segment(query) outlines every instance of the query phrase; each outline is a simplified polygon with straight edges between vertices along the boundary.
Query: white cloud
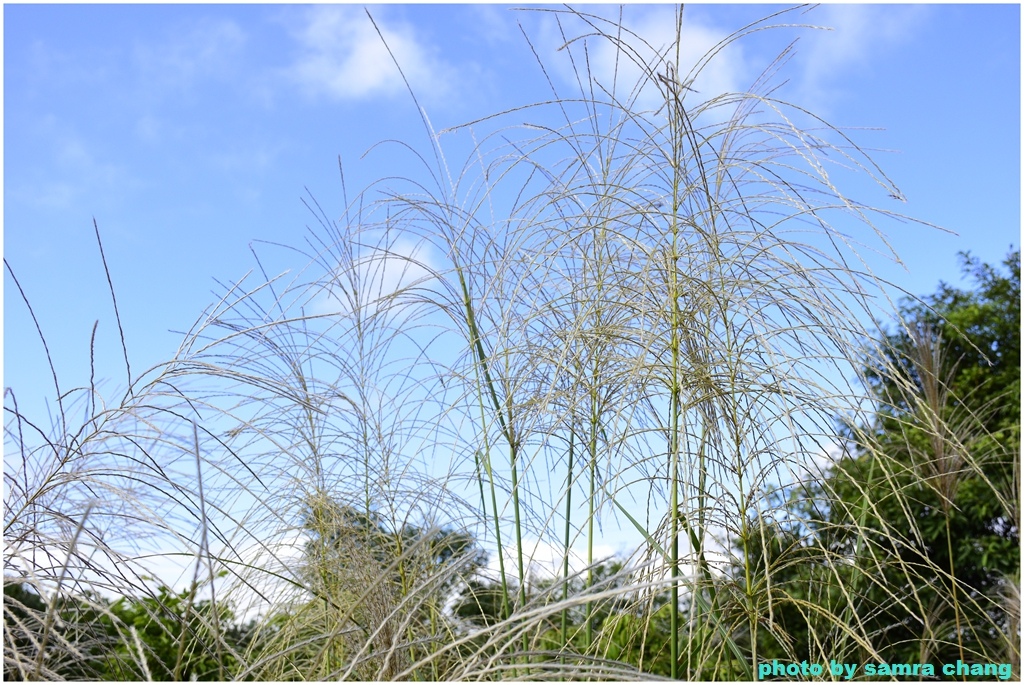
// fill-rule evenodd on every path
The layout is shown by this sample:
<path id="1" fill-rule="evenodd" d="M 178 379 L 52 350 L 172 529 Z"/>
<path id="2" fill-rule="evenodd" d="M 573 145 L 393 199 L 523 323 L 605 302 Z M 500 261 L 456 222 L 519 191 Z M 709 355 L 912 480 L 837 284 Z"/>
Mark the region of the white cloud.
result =
<path id="1" fill-rule="evenodd" d="M 852 71 L 865 68 L 887 48 L 907 39 L 926 14 L 927 8 L 915 5 L 860 5 L 830 4 L 819 7 L 806 18 L 810 23 L 832 29 L 828 31 L 812 31 L 802 36 L 799 45 L 799 63 L 803 65 L 801 101 L 812 105 L 813 109 L 821 109 L 841 91 L 844 77 Z"/>
<path id="2" fill-rule="evenodd" d="M 825 4 L 808 13 L 780 18 L 778 22 L 828 27 L 833 30 L 801 30 L 795 59 L 787 69 L 787 78 L 793 76 L 794 100 L 818 112 L 842 95 L 843 82 L 854 70 L 868 68 L 882 59 L 886 50 L 908 39 L 927 14 L 927 7 L 917 6 L 845 5 Z M 690 71 L 738 26 L 715 22 L 709 10 L 697 13 L 688 9 L 683 15 L 680 41 L 680 79 L 696 78 L 690 85 L 696 92 L 688 92 L 685 99 L 690 108 L 725 93 L 746 91 L 774 55 L 769 53 L 755 63 L 753 56 L 764 43 L 760 37 L 743 38 L 724 47 L 696 73 Z M 675 9 L 669 6 L 627 6 L 622 17 L 624 26 L 648 43 L 650 47 L 623 31 L 623 42 L 641 51 L 635 57 L 647 65 L 656 63 L 656 53 L 676 43 Z M 624 99 L 643 76 L 643 70 L 609 39 L 593 36 L 586 39 L 588 65 L 595 79 L 608 90 L 615 81 L 617 97 Z M 593 32 L 593 28 L 573 21 L 566 13 L 558 14 L 565 32 L 564 39 L 553 13 L 541 14 L 536 47 L 549 72 L 557 75 L 564 96 L 578 83 L 572 64 L 565 54 L 557 52 L 566 39 Z M 641 90 L 634 109 L 657 109 L 662 97 L 650 82 Z M 581 41 L 572 44 L 576 71 L 587 69 Z M 618 21 L 618 9 L 599 8 L 590 10 L 612 22 Z M 592 19 L 594 25 L 612 36 L 616 33 L 613 24 Z M 728 112 L 713 113 L 716 118 Z M 674 61 L 674 49 L 668 56 Z"/>
<path id="3" fill-rule="evenodd" d="M 532 543 L 527 543 L 527 555 L 531 572 L 540 578 L 552 578 L 561 576 L 565 559 L 565 551 L 563 547 L 539 541 Z M 573 548 L 569 552 L 569 563 L 570 573 L 574 574 L 584 572 L 588 566 L 586 550 Z M 621 551 L 608 544 L 598 544 L 594 545 L 593 556 L 596 562 L 622 556 Z M 506 552 L 506 558 L 515 558 L 510 552 Z"/>
<path id="4" fill-rule="evenodd" d="M 302 55 L 289 71 L 290 75 L 312 94 L 324 94 L 337 99 L 360 99 L 383 95 L 394 95 L 403 91 L 405 86 L 389 51 L 389 47 L 418 96 L 428 94 L 435 97 L 449 91 L 454 72 L 408 24 L 384 19 L 378 12 L 374 17 L 381 36 L 361 6 L 317 6 L 308 11 L 304 24 L 298 32 Z"/>
<path id="5" fill-rule="evenodd" d="M 281 143 L 269 142 L 271 143 L 248 143 L 240 145 L 227 146 L 223 149 L 210 152 L 209 158 L 215 168 L 222 172 L 234 175 L 256 172 L 263 172 L 273 167 L 276 161 L 286 146 Z"/>
<path id="6" fill-rule="evenodd" d="M 299 531 L 292 531 L 268 541 L 247 544 L 241 548 L 231 552 L 221 551 L 220 554 L 229 559 L 235 559 L 244 563 L 226 565 L 233 573 L 227 584 L 232 599 L 242 620 L 250 620 L 267 611 L 273 604 L 296 589 L 292 582 L 298 579 L 297 571 L 302 562 L 309 536 Z"/>
<path id="7" fill-rule="evenodd" d="M 527 576 L 531 581 L 548 580 L 562 577 L 565 559 L 564 547 L 534 539 L 523 539 L 523 556 Z M 476 574 L 493 582 L 499 580 L 501 567 L 496 550 L 494 547 L 487 549 L 487 564 Z M 571 575 L 583 573 L 588 567 L 586 550 L 576 547 L 569 549 L 569 570 Z M 614 558 L 621 559 L 628 555 L 608 544 L 595 544 L 593 551 L 595 564 Z M 504 557 L 505 571 L 507 577 L 514 579 L 518 577 L 518 552 L 514 546 L 505 547 Z"/>
<path id="8" fill-rule="evenodd" d="M 667 583 L 670 578 L 670 566 L 658 554 L 641 543 L 630 545 L 595 544 L 593 551 L 594 564 L 598 564 L 611 560 L 626 561 L 629 568 L 642 569 L 638 580 L 647 583 Z M 561 578 L 564 570 L 565 550 L 562 546 L 532 539 L 524 539 L 524 562 L 531 582 Z M 713 573 L 724 573 L 733 558 L 728 549 L 713 538 L 707 538 L 704 557 Z M 586 547 L 581 542 L 569 550 L 569 574 L 583 577 L 588 567 Z M 691 577 L 699 571 L 688 540 L 682 538 L 680 572 L 683 577 Z M 500 577 L 500 568 L 497 556 L 491 548 L 488 557 L 488 563 L 478 574 L 494 582 Z M 514 547 L 506 547 L 504 558 L 506 575 L 512 578 L 517 577 L 518 555 Z M 645 557 L 644 551 L 651 553 Z"/>
<path id="9" fill-rule="evenodd" d="M 623 101 L 644 77 L 644 67 L 654 66 L 657 72 L 664 73 L 665 69 L 658 57 L 659 53 L 669 61 L 675 62 L 675 50 L 665 51 L 677 42 L 675 8 L 668 6 L 627 7 L 623 17 L 623 26 L 644 40 L 649 47 L 633 35 L 623 31 L 623 43 L 637 50 L 635 54 L 620 50 L 611 39 L 587 38 L 587 56 L 593 78 L 609 91 L 614 83 L 617 97 Z M 732 44 L 717 54 L 715 58 L 698 71 L 697 64 L 730 32 L 684 13 L 679 44 L 679 76 L 681 80 L 694 79 L 689 85 L 695 92 L 686 93 L 686 101 L 695 105 L 725 93 L 738 91 L 748 86 L 749 72 L 741 45 Z M 554 62 L 554 69 L 567 85 L 576 85 L 576 79 L 572 65 L 564 54 L 555 54 L 564 41 L 552 16 L 542 23 L 540 43 L 545 46 L 546 62 Z M 653 110 L 661 106 L 664 98 L 653 83 L 648 82 L 640 91 L 634 109 Z M 584 69 L 582 44 L 574 43 L 576 69 Z M 569 29 L 583 31 L 563 19 L 567 39 L 576 36 Z M 610 35 L 616 35 L 612 24 L 596 22 L 599 27 Z M 605 13 L 608 20 L 618 21 L 616 9 L 614 13 Z"/>
<path id="10" fill-rule="evenodd" d="M 137 43 L 135 47 L 135 59 L 139 67 L 146 88 L 161 90 L 186 90 L 191 88 L 198 79 L 210 77 L 227 77 L 235 72 L 242 49 L 246 41 L 246 35 L 238 25 L 230 21 L 204 21 L 197 22 L 190 30 L 163 41 L 148 44 Z"/>
<path id="11" fill-rule="evenodd" d="M 40 158 L 52 166 L 44 173 L 41 166 L 16 179 L 12 178 L 8 191 L 9 197 L 36 207 L 47 209 L 63 209 L 86 206 L 95 211 L 101 203 L 108 203 L 111 198 L 142 187 L 142 182 L 124 166 L 111 161 L 112 153 L 97 148 L 71 128 L 51 117 L 45 117 L 40 123 L 39 131 L 47 137 L 47 144 L 39 150 Z"/>
<path id="12" fill-rule="evenodd" d="M 463 6 L 472 19 L 475 37 L 490 45 L 501 44 L 505 50 L 511 44 L 518 47 L 522 40 L 522 34 L 517 30 L 510 30 L 515 24 L 509 20 L 513 18 L 508 8 L 495 5 L 483 4 L 473 4 Z"/>
<path id="13" fill-rule="evenodd" d="M 418 243 L 406 238 L 398 238 L 386 246 L 365 250 L 355 256 L 355 265 L 339 265 L 331 292 L 324 292 L 312 303 L 311 312 L 317 314 L 350 314 L 353 306 L 353 289 L 359 306 L 364 308 L 367 313 L 375 310 L 378 303 L 383 302 L 400 290 L 417 284 L 437 272 L 438 267 L 432 249 L 425 243 Z"/>

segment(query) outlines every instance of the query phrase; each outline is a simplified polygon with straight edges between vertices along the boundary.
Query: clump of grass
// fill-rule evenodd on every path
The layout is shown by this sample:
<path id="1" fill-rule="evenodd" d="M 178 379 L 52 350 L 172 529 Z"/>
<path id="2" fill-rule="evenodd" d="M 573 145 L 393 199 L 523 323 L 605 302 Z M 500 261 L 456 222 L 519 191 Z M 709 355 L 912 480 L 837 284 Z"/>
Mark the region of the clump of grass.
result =
<path id="1" fill-rule="evenodd" d="M 195 641 L 180 620 L 174 676 L 198 651 L 216 660 L 220 679 L 630 679 L 651 677 L 753 679 L 765 635 L 777 640 L 801 662 L 776 611 L 794 606 L 811 629 L 812 650 L 838 660 L 848 651 L 878 652 L 858 616 L 894 531 L 869 531 L 865 511 L 848 512 L 860 543 L 850 556 L 796 539 L 779 544 L 763 532 L 794 517 L 793 494 L 815 476 L 807 466 L 835 441 L 834 416 L 866 417 L 862 388 L 841 379 L 858 370 L 882 290 L 851 236 L 850 220 L 885 245 L 872 220 L 894 215 L 848 199 L 834 184 L 828 166 L 834 158 L 873 177 L 886 195 L 900 192 L 843 132 L 776 97 L 771 78 L 790 56 L 784 52 L 747 91 L 697 101 L 690 85 L 724 47 L 784 19 L 784 11 L 736 31 L 693 67 L 682 62 L 682 9 L 672 45 L 651 46 L 620 23 L 568 8 L 550 11 L 563 35 L 580 93 L 554 92 L 548 105 L 564 123 L 501 127 L 503 116 L 535 116 L 522 108 L 452 129 L 498 129 L 475 140 L 470 164 L 452 174 L 438 135 L 423 117 L 431 151 L 417 159 L 436 186 L 417 183 L 414 169 L 349 199 L 342 175 L 344 215 L 336 222 L 313 201 L 319 224 L 294 251 L 309 260 L 304 270 L 268 277 L 268 247 L 254 251 L 258 274 L 230 284 L 189 331 L 174 359 L 133 377 L 122 401 L 101 407 L 95 386 L 79 391 L 89 418 L 72 431 L 69 393 L 60 392 L 60 419 L 52 432 L 31 423 L 8 391 L 7 451 L 21 462 L 5 475 L 5 573 L 15 572 L 44 599 L 45 610 L 4 599 L 5 667 L 25 677 L 56 677 L 80 647 L 57 631 L 59 598 L 88 591 L 150 597 L 148 560 L 169 548 L 193 571 L 187 614 L 199 589 L 257 621 L 245 646 L 233 642 L 214 612 Z M 466 623 L 452 614 L 452 597 L 480 585 L 481 564 L 468 546 L 445 548 L 453 527 L 494 550 L 500 607 L 485 623 Z M 605 575 L 596 551 L 605 524 L 633 529 L 643 545 L 623 567 Z M 588 58 L 602 44 L 640 73 L 636 84 L 600 83 Z M 121 626 L 113 639 L 127 673 L 152 676 L 138 634 Z M 561 577 L 545 586 L 530 571 L 538 541 L 562 551 Z M 776 577 L 812 557 L 821 574 L 801 598 Z M 929 436 L 954 448 L 957 432 L 932 410 Z M 939 573 L 960 606 L 955 569 L 905 568 L 914 578 Z M 940 469 L 937 487 L 970 465 L 946 461 L 923 464 Z M 894 602 L 924 616 L 923 600 L 892 593 Z M 587 567 L 578 573 L 568 561 L 580 549 Z"/>

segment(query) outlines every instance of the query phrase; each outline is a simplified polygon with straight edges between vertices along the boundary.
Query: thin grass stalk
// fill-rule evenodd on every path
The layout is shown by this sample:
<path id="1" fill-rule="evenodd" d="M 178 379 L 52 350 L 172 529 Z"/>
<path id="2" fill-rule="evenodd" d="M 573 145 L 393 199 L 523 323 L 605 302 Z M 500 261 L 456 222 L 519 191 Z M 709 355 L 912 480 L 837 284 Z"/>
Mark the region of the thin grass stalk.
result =
<path id="1" fill-rule="evenodd" d="M 597 436 L 599 420 L 598 400 L 596 396 L 597 390 L 597 361 L 595 357 L 590 386 L 590 407 L 591 411 L 589 419 L 588 454 L 589 489 L 588 503 L 587 536 L 587 579 L 585 591 L 589 591 L 593 586 L 595 526 L 596 516 L 595 502 L 597 494 Z M 585 611 L 585 652 L 589 653 L 593 643 L 593 602 L 588 599 Z"/>
<path id="2" fill-rule="evenodd" d="M 865 496 L 859 512 L 854 543 L 851 586 L 849 590 L 854 597 L 859 593 L 858 584 L 863 581 L 865 575 L 862 571 L 862 555 L 868 555 L 867 548 L 869 541 L 866 534 L 868 510 L 868 501 Z M 847 626 L 855 614 L 855 604 L 850 600 L 844 604 L 843 614 L 839 623 Z M 848 633 L 844 631 L 840 633 L 837 649 L 838 654 L 845 655 L 845 643 L 848 638 Z M 870 460 L 867 482 L 870 483 L 874 482 L 874 476 L 876 460 Z"/>
<path id="3" fill-rule="evenodd" d="M 53 627 L 58 620 L 57 613 L 57 606 L 59 595 L 63 590 L 63 585 L 66 579 L 71 560 L 75 553 L 79 538 L 85 529 L 85 524 L 92 509 L 92 504 L 90 503 L 78 522 L 70 542 L 66 558 L 62 565 L 56 588 L 53 590 L 50 602 L 47 608 L 33 673 L 32 680 L 39 680 L 43 661 L 46 655 L 46 649 Z"/>
<path id="4" fill-rule="evenodd" d="M 945 535 L 949 560 L 949 568 L 952 604 L 954 609 L 954 615 L 956 630 L 958 648 L 960 653 L 960 661 L 965 662 L 963 639 L 963 630 L 961 626 L 961 609 L 957 594 L 957 581 L 953 551 L 950 523 L 950 512 L 945 505 L 944 508 Z"/>
<path id="5" fill-rule="evenodd" d="M 485 386 L 489 391 L 493 405 L 504 430 L 504 421 L 489 372 L 485 354 L 476 324 L 473 305 L 465 275 L 460 266 L 456 262 L 455 267 L 459 282 L 466 316 L 465 320 L 468 328 L 470 346 L 476 358 L 474 369 L 483 372 Z M 496 488 L 490 453 L 487 425 L 484 409 L 484 399 L 480 397 L 479 404 L 481 413 L 482 433 L 485 444 L 483 460 L 490 484 L 496 542 L 498 550 L 499 572 L 502 590 L 502 604 L 503 618 L 507 619 L 511 614 L 509 603 L 508 582 L 504 564 L 504 550 L 502 544 L 499 510 L 497 505 Z"/>
<path id="6" fill-rule="evenodd" d="M 138 665 L 146 681 L 152 682 L 153 678 L 148 666 L 145 650 L 139 637 L 136 627 L 133 624 L 130 628 L 130 633 L 134 650 L 129 652 L 133 657 Z"/>
<path id="7" fill-rule="evenodd" d="M 569 642 L 568 629 L 569 607 L 568 609 L 571 539 L 572 493 L 574 486 L 573 475 L 575 436 L 575 431 L 570 424 L 566 482 L 566 499 L 564 539 L 563 578 L 563 607 L 561 611 L 561 642 L 564 649 L 568 649 Z"/>
<path id="8" fill-rule="evenodd" d="M 185 609 L 179 618 L 180 624 L 180 633 L 178 641 L 178 648 L 172 675 L 173 681 L 181 681 L 182 670 L 185 658 L 185 647 L 189 631 L 189 624 L 194 600 L 198 585 L 195 578 L 191 584 L 187 599 Z M 196 572 L 198 573 L 199 562 L 197 558 Z"/>
<path id="9" fill-rule="evenodd" d="M 490 372 L 488 359 L 477 324 L 467 282 L 461 268 L 456 263 L 456 269 L 462 290 L 466 312 L 466 320 L 470 334 L 470 344 L 476 355 L 476 360 L 483 374 L 485 385 L 493 406 L 494 414 L 498 419 L 501 432 L 506 439 L 509 451 L 510 472 L 518 573 L 518 606 L 523 607 L 526 603 L 526 578 L 525 569 L 518 468 L 519 454 L 518 440 L 513 431 L 511 398 L 507 408 L 509 415 L 506 421 Z M 500 528 L 496 497 L 494 493 L 493 472 L 489 468 L 492 478 L 492 494 L 495 519 L 495 528 L 502 582 L 503 602 L 503 611 L 507 619 L 510 615 L 508 584 L 503 561 L 504 551 L 500 541 Z M 523 633 L 523 652 L 529 651 L 529 643 L 527 635 Z M 490 468 L 489 452 L 485 459 Z"/>
<path id="10" fill-rule="evenodd" d="M 459 277 L 466 303 L 467 323 L 470 329 L 471 345 L 475 350 L 478 362 L 483 373 L 485 384 L 503 435 L 508 443 L 515 536 L 516 542 L 520 607 L 526 603 L 525 568 L 523 550 L 521 509 L 518 472 L 519 452 L 518 437 L 513 433 L 512 414 L 512 403 L 508 401 L 507 409 L 510 413 L 506 420 L 490 372 L 488 359 L 476 321 L 474 311 L 466 282 L 460 269 Z"/>
<path id="11" fill-rule="evenodd" d="M 668 422 L 669 437 L 668 446 L 669 467 L 670 509 L 670 601 L 671 679 L 678 679 L 680 655 L 679 576 L 680 569 L 679 538 L 680 532 L 679 491 L 680 475 L 679 471 L 681 422 L 682 418 L 680 369 L 681 363 L 681 343 L 679 331 L 682 324 L 679 303 L 680 296 L 678 278 L 679 242 L 679 228 L 678 219 L 681 208 L 680 185 L 681 161 L 679 144 L 672 145 L 672 198 L 668 269 L 669 280 L 667 297 L 670 314 L 670 367 L 668 371 L 668 389 L 669 393 Z M 673 143 L 678 139 L 673 129 L 678 124 L 672 114 L 674 110 L 670 108 L 670 129 Z M 681 12 L 677 20 L 677 31 L 681 30 Z M 697 506 L 702 509 L 705 503 L 700 499 Z"/>

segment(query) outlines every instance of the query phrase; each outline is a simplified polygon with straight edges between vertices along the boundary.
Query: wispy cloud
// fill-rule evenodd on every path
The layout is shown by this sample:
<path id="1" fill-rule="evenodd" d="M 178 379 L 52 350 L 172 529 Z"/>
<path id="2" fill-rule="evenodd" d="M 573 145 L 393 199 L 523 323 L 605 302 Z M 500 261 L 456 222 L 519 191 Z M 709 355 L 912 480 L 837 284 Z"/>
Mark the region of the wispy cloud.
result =
<path id="1" fill-rule="evenodd" d="M 524 539 L 523 544 L 527 573 L 533 580 L 548 580 L 559 578 L 563 572 L 566 553 L 564 547 L 536 539 Z M 496 583 L 501 576 L 501 565 L 496 548 L 487 547 L 487 562 L 477 573 L 480 578 Z M 592 552 L 595 563 L 625 559 L 630 554 L 607 544 L 596 544 Z M 570 548 L 568 553 L 570 574 L 581 574 L 588 568 L 586 548 Z M 505 548 L 504 558 L 506 569 L 506 573 L 514 577 L 516 573 L 515 569 L 516 549 L 510 546 Z"/>
<path id="2" fill-rule="evenodd" d="M 794 92 L 790 97 L 814 110 L 825 110 L 843 95 L 843 81 L 856 69 L 873 68 L 888 49 L 909 38 L 927 15 L 928 8 L 920 6 L 824 5 L 804 15 L 785 16 L 779 23 L 806 23 L 833 29 L 801 31 L 791 77 Z M 645 67 L 658 63 L 658 53 L 674 62 L 675 52 L 665 50 L 676 42 L 676 17 L 674 8 L 667 6 L 626 6 L 622 16 L 623 27 L 646 41 L 646 45 L 624 32 L 622 41 L 638 51 L 620 51 L 613 40 L 593 35 L 595 27 L 614 38 L 619 17 L 618 9 L 602 8 L 591 10 L 606 20 L 590 19 L 592 26 L 581 24 L 565 13 L 540 15 L 537 43 L 542 60 L 564 88 L 577 85 L 575 70 L 590 69 L 597 82 L 610 91 L 614 83 L 617 97 L 623 100 L 645 76 Z M 679 47 L 679 77 L 693 89 L 685 97 L 692 106 L 723 94 L 747 91 L 774 54 L 759 54 L 772 43 L 751 35 L 722 47 L 720 43 L 730 34 L 724 22 L 717 22 L 713 9 L 687 10 L 683 17 Z M 664 100 L 653 83 L 648 83 L 637 93 L 634 109 L 657 109 Z M 568 40 L 588 32 L 585 56 L 580 42 L 574 42 L 575 67 L 558 49 Z M 714 58 L 706 62 L 702 59 L 715 49 Z M 555 20 L 560 17 L 565 37 Z"/>
<path id="3" fill-rule="evenodd" d="M 312 303 L 311 313 L 349 315 L 355 306 L 364 308 L 366 313 L 376 310 L 384 302 L 393 315 L 397 311 L 389 299 L 402 290 L 422 283 L 438 270 L 437 260 L 430 247 L 423 243 L 417 243 L 405 238 L 398 238 L 385 247 L 381 246 L 375 249 L 367 249 L 355 257 L 355 264 L 339 266 L 334 287 L 320 294 Z"/>
<path id="4" fill-rule="evenodd" d="M 927 7 L 915 5 L 830 5 L 819 6 L 808 18 L 812 23 L 833 29 L 829 31 L 812 31 L 802 37 L 798 48 L 803 71 L 800 83 L 800 100 L 817 110 L 827 109 L 830 101 L 842 96 L 844 79 L 855 70 L 868 68 L 887 49 L 908 39 L 927 16 Z"/>
<path id="5" fill-rule="evenodd" d="M 56 117 L 50 115 L 42 119 L 33 131 L 35 135 L 45 136 L 46 144 L 41 147 L 38 153 L 50 166 L 37 166 L 19 178 L 11 180 L 9 191 L 10 199 L 26 202 L 33 207 L 50 210 L 85 206 L 95 210 L 97 203 L 105 204 L 129 191 L 140 187 L 143 183 L 123 165 L 111 161 L 114 156 L 91 143 L 71 126 L 58 121 Z"/>
<path id="6" fill-rule="evenodd" d="M 134 48 L 134 59 L 147 88 L 161 91 L 190 89 L 200 80 L 206 78 L 226 78 L 236 73 L 241 63 L 240 59 L 247 39 L 243 30 L 234 22 L 226 20 L 211 20 L 203 19 L 193 24 L 186 30 L 162 40 L 146 43 L 137 42 Z"/>
<path id="7" fill-rule="evenodd" d="M 450 91 L 455 72 L 417 32 L 413 26 L 385 16 L 380 12 L 375 13 L 376 29 L 362 7 L 340 6 L 317 6 L 308 11 L 296 35 L 300 45 L 300 56 L 287 73 L 309 93 L 348 101 L 400 93 L 405 87 L 389 52 L 388 47 L 417 93 L 427 94 L 435 99 Z"/>
<path id="8" fill-rule="evenodd" d="M 622 40 L 633 49 L 623 52 L 614 41 L 607 38 L 588 38 L 586 62 L 598 83 L 608 91 L 614 86 L 618 98 L 625 98 L 645 76 L 648 68 L 663 72 L 661 57 L 675 62 L 675 50 L 668 55 L 665 51 L 677 41 L 675 9 L 669 6 L 639 7 L 626 7 L 622 17 L 624 28 L 644 39 L 646 46 L 628 33 L 623 31 Z M 728 35 L 728 31 L 700 18 L 686 15 L 683 20 L 679 54 L 680 76 L 693 89 L 688 96 L 695 102 L 708 100 L 724 93 L 738 91 L 749 77 L 742 45 L 732 45 L 721 51 L 714 60 L 700 68 L 701 59 Z M 564 41 L 551 14 L 542 23 L 540 39 L 564 84 L 576 85 L 576 78 L 572 64 L 562 55 L 554 54 Z M 653 83 L 648 82 L 636 95 L 635 109 L 658 109 L 663 102 L 663 97 Z M 567 38 L 574 38 L 579 27 L 562 15 Z M 617 31 L 612 23 L 596 21 L 595 25 L 614 38 Z M 610 22 L 618 22 L 618 10 L 597 10 Z M 584 63 L 576 43 L 576 69 L 581 68 Z"/>

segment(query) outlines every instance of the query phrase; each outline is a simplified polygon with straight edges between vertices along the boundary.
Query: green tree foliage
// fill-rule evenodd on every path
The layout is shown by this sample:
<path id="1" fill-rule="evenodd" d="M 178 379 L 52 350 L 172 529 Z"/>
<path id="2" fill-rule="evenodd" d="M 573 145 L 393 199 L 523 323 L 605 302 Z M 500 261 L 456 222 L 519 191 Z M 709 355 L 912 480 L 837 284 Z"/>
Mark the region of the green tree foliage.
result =
<path id="1" fill-rule="evenodd" d="M 760 659 L 818 660 L 835 658 L 840 644 L 851 650 L 848 661 L 931 662 L 978 661 L 1018 663 L 1019 570 L 1020 340 L 1020 252 L 1008 255 L 1002 271 L 962 254 L 963 270 L 977 285 L 966 291 L 942 283 L 936 295 L 902 306 L 902 324 L 884 337 L 876 357 L 867 363 L 867 378 L 878 407 L 871 425 L 846 425 L 847 455 L 832 468 L 824 482 L 790 489 L 788 506 L 802 524 L 752 521 L 749 548 L 756 551 L 734 567 L 731 576 L 734 593 L 763 599 L 755 611 L 772 614 L 772 622 L 756 639 Z M 864 642 L 829 635 L 829 624 L 848 624 L 852 612 Z M 748 565 L 764 586 L 748 593 L 743 574 Z"/>
<path id="2" fill-rule="evenodd" d="M 460 593 L 457 601 L 453 608 L 454 615 L 473 624 L 486 627 L 494 625 L 502 620 L 504 611 L 503 605 L 504 593 L 500 584 L 475 578 L 469 580 Z"/>
<path id="3" fill-rule="evenodd" d="M 155 596 L 135 601 L 121 598 L 109 606 L 110 616 L 105 622 L 113 633 L 116 621 L 121 631 L 134 629 L 144 647 L 148 675 L 157 680 L 225 680 L 237 668 L 239 651 L 243 650 L 247 629 L 235 624 L 233 615 L 229 608 L 206 599 L 196 600 L 193 592 L 187 591 L 176 592 L 162 585 Z M 147 674 L 142 671 L 137 655 L 129 654 L 134 641 L 118 640 L 114 652 L 102 656 L 102 674 L 107 680 L 143 679 Z M 126 670 L 126 664 L 137 664 L 134 668 Z"/>
<path id="4" fill-rule="evenodd" d="M 478 548 L 472 535 L 447 528 L 428 529 L 406 522 L 396 526 L 389 526 L 378 513 L 341 504 L 330 498 L 317 497 L 309 499 L 303 517 L 303 528 L 310 537 L 305 546 L 304 572 L 313 585 L 330 583 L 329 574 L 343 572 L 361 557 L 370 557 L 390 573 L 391 579 L 405 591 L 409 590 L 417 577 L 432 572 L 432 568 L 439 568 L 456 562 L 473 571 L 486 561 L 486 554 Z M 452 575 L 444 585 L 449 588 L 458 578 Z"/>
<path id="5" fill-rule="evenodd" d="M 892 659 L 918 657 L 923 653 L 951 661 L 957 658 L 998 659 L 1001 649 L 989 630 L 993 622 L 1007 629 L 997 597 L 1006 584 L 1019 583 L 1020 548 L 1017 492 L 1020 446 L 1020 251 L 1005 259 L 1005 274 L 964 254 L 963 269 L 976 280 L 976 290 L 965 291 L 943 284 L 936 295 L 903 311 L 909 325 L 887 336 L 883 350 L 893 374 L 872 374 L 872 388 L 880 403 L 877 423 L 860 435 L 857 458 L 841 463 L 831 483 L 845 505 L 832 507 L 833 521 L 858 514 L 868 530 L 893 531 L 872 541 L 901 562 L 884 564 L 886 583 L 913 584 L 918 605 L 910 613 L 875 590 L 876 614 L 871 614 L 877 631 L 885 631 Z M 920 640 L 934 641 L 925 648 Z"/>
<path id="6" fill-rule="evenodd" d="M 35 670 L 32 658 L 38 655 L 39 637 L 44 631 L 45 619 L 48 607 L 41 597 L 26 585 L 11 579 L 4 578 L 3 618 L 4 622 L 4 680 L 26 680 Z"/>
<path id="7" fill-rule="evenodd" d="M 36 675 L 73 680 L 223 680 L 231 677 L 238 665 L 238 656 L 245 648 L 252 625 L 238 624 L 228 606 L 205 599 L 199 600 L 189 591 L 176 592 L 161 585 L 154 596 L 138 599 L 120 598 L 114 601 L 93 595 L 60 597 L 51 608 L 42 598 L 25 584 L 10 581 L 4 588 L 5 632 L 15 648 L 11 654 L 38 654 L 38 636 L 49 632 L 47 643 L 65 648 L 44 650 L 45 668 L 36 669 L 31 661 L 19 665 L 5 659 L 4 680 L 34 679 Z M 51 656 L 61 657 L 55 663 Z"/>
<path id="8" fill-rule="evenodd" d="M 288 680 L 316 675 L 318 679 L 355 678 L 369 680 L 397 677 L 414 659 L 415 651 L 395 646 L 404 641 L 428 647 L 446 633 L 443 606 L 462 578 L 474 572 L 487 558 L 470 534 L 446 528 L 425 528 L 406 522 L 391 526 L 379 513 L 346 505 L 329 495 L 321 493 L 308 497 L 302 511 L 302 528 L 307 537 L 297 575 L 301 588 L 292 601 L 278 610 L 262 627 L 250 655 L 251 675 L 259 679 Z M 441 674 L 430 671 L 429 676 L 435 679 Z"/>

